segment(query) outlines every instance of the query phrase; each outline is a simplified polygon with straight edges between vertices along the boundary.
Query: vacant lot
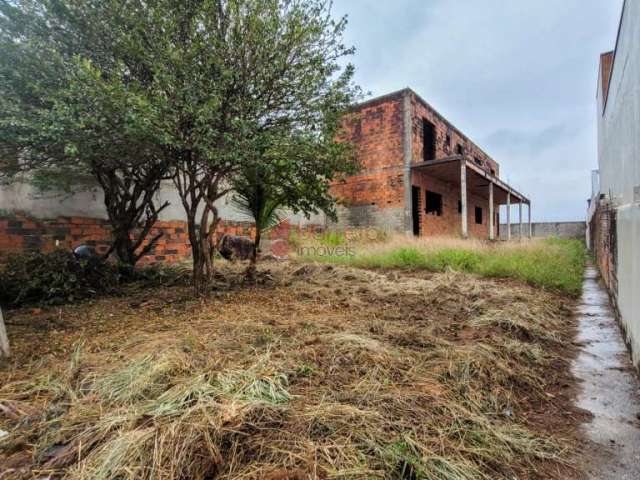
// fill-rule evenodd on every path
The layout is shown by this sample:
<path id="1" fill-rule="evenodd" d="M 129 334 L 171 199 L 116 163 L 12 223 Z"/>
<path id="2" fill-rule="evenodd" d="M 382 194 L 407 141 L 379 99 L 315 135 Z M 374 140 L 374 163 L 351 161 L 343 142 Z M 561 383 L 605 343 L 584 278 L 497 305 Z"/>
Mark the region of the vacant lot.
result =
<path id="1" fill-rule="evenodd" d="M 569 313 L 574 300 L 561 288 L 538 288 L 516 279 L 495 279 L 451 271 L 437 272 L 394 265 L 366 265 L 374 271 L 345 265 L 268 262 L 259 268 L 258 285 L 242 286 L 242 266 L 223 266 L 217 292 L 205 299 L 195 299 L 187 286 L 142 290 L 131 287 L 122 295 L 64 307 L 11 312 L 8 319 L 15 357 L 0 366 L 0 429 L 9 432 L 0 445 L 0 479 L 58 476 L 74 479 L 231 479 L 382 478 L 419 479 L 565 478 L 574 472 L 568 462 L 575 444 L 574 429 L 582 414 L 572 407 L 573 381 L 566 366 L 572 354 L 573 321 Z"/>

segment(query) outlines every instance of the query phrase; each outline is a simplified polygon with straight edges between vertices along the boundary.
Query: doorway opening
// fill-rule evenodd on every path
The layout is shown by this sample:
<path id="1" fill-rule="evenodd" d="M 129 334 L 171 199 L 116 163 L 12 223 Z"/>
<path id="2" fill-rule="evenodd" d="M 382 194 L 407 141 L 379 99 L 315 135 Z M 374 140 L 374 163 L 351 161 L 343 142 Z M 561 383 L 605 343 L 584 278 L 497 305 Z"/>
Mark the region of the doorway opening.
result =
<path id="1" fill-rule="evenodd" d="M 420 234 L 420 187 L 412 186 L 412 218 L 413 234 L 418 237 Z"/>

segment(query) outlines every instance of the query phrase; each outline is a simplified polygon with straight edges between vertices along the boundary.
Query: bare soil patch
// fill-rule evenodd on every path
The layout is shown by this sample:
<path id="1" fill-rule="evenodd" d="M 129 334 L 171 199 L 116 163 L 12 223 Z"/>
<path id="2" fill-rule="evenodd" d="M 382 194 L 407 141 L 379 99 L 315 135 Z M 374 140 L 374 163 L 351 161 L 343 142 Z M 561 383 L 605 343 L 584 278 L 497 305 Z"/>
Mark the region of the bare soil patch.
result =
<path id="1" fill-rule="evenodd" d="M 0 443 L 0 478 L 62 477 L 76 479 L 229 479 L 384 478 L 415 479 L 566 478 L 573 473 L 574 430 L 585 414 L 572 406 L 576 386 L 567 366 L 575 350 L 571 343 L 574 333 L 570 298 L 513 282 L 482 279 L 466 274 L 359 270 L 331 265 L 264 263 L 255 286 L 242 285 L 240 267 L 226 266 L 219 277 L 224 286 L 206 299 L 194 298 L 187 287 L 127 291 L 125 295 L 51 309 L 15 311 L 8 319 L 14 357 L 0 366 L 0 429 L 10 432 Z"/>

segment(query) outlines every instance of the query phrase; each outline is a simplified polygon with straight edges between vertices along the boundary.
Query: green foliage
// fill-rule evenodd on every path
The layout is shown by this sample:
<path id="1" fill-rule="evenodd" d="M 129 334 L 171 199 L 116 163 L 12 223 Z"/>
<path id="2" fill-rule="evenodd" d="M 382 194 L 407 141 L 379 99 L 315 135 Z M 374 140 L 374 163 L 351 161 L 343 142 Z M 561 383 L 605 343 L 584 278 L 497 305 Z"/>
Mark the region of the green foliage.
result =
<path id="1" fill-rule="evenodd" d="M 187 216 L 196 284 L 213 274 L 211 238 L 218 218 L 215 202 L 227 193 L 234 180 L 260 164 L 262 183 L 279 187 L 267 210 L 279 204 L 306 213 L 322 210 L 333 212 L 329 186 L 336 174 L 350 169 L 348 144 L 338 141 L 342 116 L 359 91 L 352 82 L 354 68 L 343 60 L 353 51 L 342 43 L 346 19 L 332 19 L 329 2 L 322 0 L 215 0 L 200 2 L 100 0 L 70 0 L 0 1 L 0 141 L 3 153 L 0 168 L 7 179 L 24 169 L 34 172 L 33 181 L 44 187 L 78 188 L 80 184 L 103 187 L 115 237 L 125 242 L 120 260 L 135 263 L 134 248 L 126 244 L 134 223 L 150 211 L 152 221 L 163 206 L 153 204 L 153 195 L 166 172 L 172 177 Z"/>
<path id="2" fill-rule="evenodd" d="M 113 244 L 108 254 L 115 252 L 119 261 L 132 266 L 154 246 L 159 237 L 146 238 L 166 203 L 158 204 L 154 196 L 169 171 L 169 164 L 148 121 L 158 113 L 135 82 L 128 86 L 110 81 L 119 74 L 135 75 L 145 67 L 129 54 L 128 33 L 124 28 L 129 17 L 121 1 L 56 1 L 38 0 L 26 2 L 0 1 L 0 179 L 6 181 L 29 181 L 42 191 L 66 193 L 89 189 L 103 189 L 106 210 L 112 227 Z"/>
<path id="3" fill-rule="evenodd" d="M 321 234 L 318 240 L 321 245 L 328 246 L 340 246 L 346 244 L 346 239 L 344 234 L 338 231 L 326 231 Z"/>
<path id="4" fill-rule="evenodd" d="M 189 271 L 181 266 L 154 265 L 131 270 L 130 266 L 106 262 L 90 264 L 85 261 L 78 261 L 71 252 L 60 249 L 47 253 L 28 253 L 10 256 L 5 264 L 0 267 L 0 305 L 13 308 L 28 305 L 46 306 L 76 302 L 107 294 L 118 294 L 125 285 L 132 284 L 145 287 L 168 286 L 179 284 L 184 285 L 188 283 Z"/>
<path id="5" fill-rule="evenodd" d="M 116 269 L 110 265 L 106 264 L 91 266 L 84 262 L 77 261 L 71 252 L 63 250 L 56 250 L 50 253 L 32 253 L 11 256 L 0 272 L 0 301 L 4 306 L 15 307 L 26 304 L 47 305 L 67 303 L 84 299 L 94 296 L 99 292 L 111 292 L 120 280 Z"/>
<path id="6" fill-rule="evenodd" d="M 343 264 L 363 268 L 388 268 L 425 269 L 435 271 L 451 270 L 472 273 L 491 278 L 514 278 L 533 285 L 563 292 L 576 297 L 581 292 L 584 266 L 586 259 L 586 251 L 583 243 L 576 240 L 549 239 L 533 245 L 525 245 L 520 248 L 499 246 L 485 249 L 475 249 L 447 248 L 432 250 L 422 249 L 416 246 L 396 248 L 378 253 L 358 253 L 354 256 L 337 256 L 325 255 L 306 258 L 311 260 Z"/>

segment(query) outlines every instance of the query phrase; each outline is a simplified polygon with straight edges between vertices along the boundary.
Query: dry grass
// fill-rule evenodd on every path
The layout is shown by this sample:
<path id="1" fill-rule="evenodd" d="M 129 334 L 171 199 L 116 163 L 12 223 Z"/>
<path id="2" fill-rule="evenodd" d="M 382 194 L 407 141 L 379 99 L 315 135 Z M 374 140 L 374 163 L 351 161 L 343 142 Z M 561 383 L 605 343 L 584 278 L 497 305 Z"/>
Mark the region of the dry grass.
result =
<path id="1" fill-rule="evenodd" d="M 547 239 L 543 240 L 527 240 L 507 242 L 491 242 L 474 239 L 465 240 L 451 237 L 410 237 L 403 235 L 387 235 L 371 241 L 364 235 L 339 235 L 334 233 L 307 239 L 307 243 L 298 243 L 295 256 L 299 260 L 338 264 L 364 268 L 379 268 L 424 269 L 432 271 L 452 270 L 476 274 L 490 278 L 509 278 L 523 281 L 535 286 L 558 291 L 575 296 L 580 294 L 586 253 L 583 243 L 576 240 Z"/>
<path id="2" fill-rule="evenodd" d="M 376 272 L 324 265 L 270 264 L 262 287 L 222 292 L 206 300 L 195 299 L 179 288 L 137 293 L 135 298 L 104 298 L 93 303 L 40 312 L 40 316 L 55 315 L 61 337 L 23 327 L 25 336 L 15 336 L 16 363 L 0 368 L 0 428 L 10 432 L 0 443 L 0 468 L 16 479 L 48 474 L 75 480 L 168 479 L 286 479 L 367 478 L 430 479 L 565 478 L 569 452 L 566 392 L 560 386 L 567 383 L 565 343 L 572 333 L 565 297 L 520 285 L 488 280 L 453 272 L 417 275 Z M 13 314 L 9 322 L 21 324 L 31 314 L 26 311 Z M 37 360 L 29 356 L 48 347 L 51 353 Z"/>

